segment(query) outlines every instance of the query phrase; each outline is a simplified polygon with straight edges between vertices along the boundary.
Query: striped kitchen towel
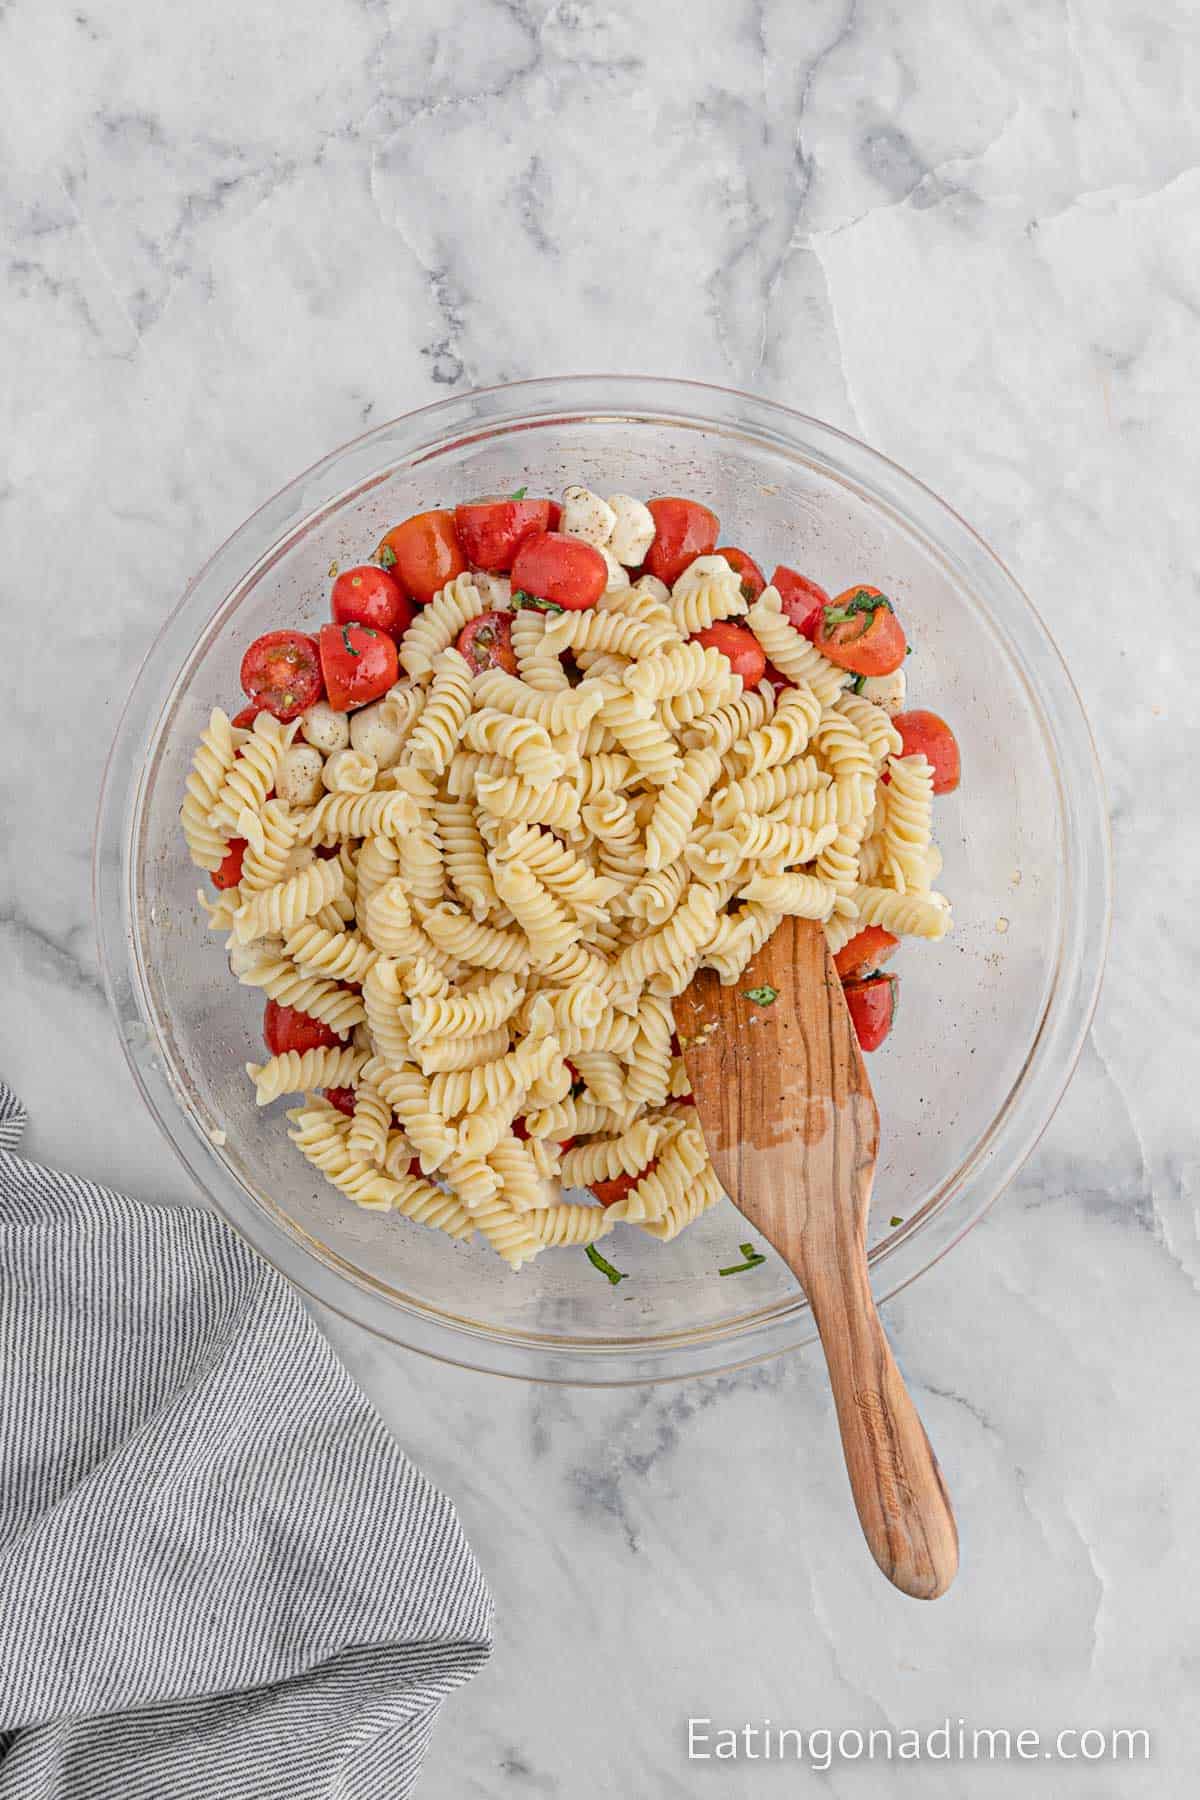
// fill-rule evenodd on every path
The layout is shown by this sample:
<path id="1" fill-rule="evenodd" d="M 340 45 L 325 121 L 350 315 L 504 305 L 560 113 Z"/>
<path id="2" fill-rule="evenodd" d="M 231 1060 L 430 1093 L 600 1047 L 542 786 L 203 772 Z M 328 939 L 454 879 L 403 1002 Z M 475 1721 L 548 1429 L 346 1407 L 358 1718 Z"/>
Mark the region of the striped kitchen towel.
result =
<path id="1" fill-rule="evenodd" d="M 24 1109 L 0 1083 L 0 1800 L 146 1800 L 154 1798 L 387 1800 L 410 1793 L 443 1698 L 477 1671 L 490 1654 L 491 1601 L 452 1506 L 404 1457 L 288 1286 L 218 1219 L 199 1210 L 159 1210 L 18 1156 Z"/>

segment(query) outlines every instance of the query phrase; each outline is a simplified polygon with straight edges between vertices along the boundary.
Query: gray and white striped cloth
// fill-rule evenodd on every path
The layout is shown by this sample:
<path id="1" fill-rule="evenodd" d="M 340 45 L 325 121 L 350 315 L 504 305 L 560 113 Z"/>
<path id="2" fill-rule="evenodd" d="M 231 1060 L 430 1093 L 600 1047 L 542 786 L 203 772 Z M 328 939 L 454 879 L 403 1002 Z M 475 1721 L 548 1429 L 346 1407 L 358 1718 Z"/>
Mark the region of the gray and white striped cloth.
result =
<path id="1" fill-rule="evenodd" d="M 25 1114 L 10 1088 L 0 1090 L 0 1800 L 102 1799 L 239 1800 L 387 1800 L 410 1793 L 443 1698 L 478 1670 L 490 1654 L 491 1598 L 450 1503 L 405 1459 L 287 1285 L 218 1219 L 199 1210 L 158 1210 L 17 1155 Z"/>

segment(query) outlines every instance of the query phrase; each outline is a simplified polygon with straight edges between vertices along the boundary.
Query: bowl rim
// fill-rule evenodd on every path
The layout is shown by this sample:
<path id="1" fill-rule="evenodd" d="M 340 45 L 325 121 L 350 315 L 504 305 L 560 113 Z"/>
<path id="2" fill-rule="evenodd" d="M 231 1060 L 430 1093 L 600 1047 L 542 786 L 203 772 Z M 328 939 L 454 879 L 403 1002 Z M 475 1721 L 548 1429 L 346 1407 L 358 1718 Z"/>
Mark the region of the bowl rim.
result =
<path id="1" fill-rule="evenodd" d="M 921 537 L 927 549 L 965 575 L 938 535 L 922 528 L 913 505 L 958 535 L 963 549 L 1005 586 L 1029 630 L 1029 646 L 1019 646 L 987 605 L 984 609 L 1028 691 L 1049 742 L 1064 836 L 1073 822 L 1081 871 L 1076 899 L 1089 908 L 1088 931 L 1077 933 L 1063 983 L 1062 954 L 1025 1061 L 984 1135 L 941 1189 L 870 1253 L 873 1284 L 882 1305 L 939 1262 L 984 1217 L 1040 1141 L 1074 1073 L 1101 990 L 1111 922 L 1112 856 L 1104 781 L 1089 721 L 1068 667 L 1038 610 L 994 549 L 952 506 L 904 466 L 839 428 L 773 400 L 706 382 L 642 375 L 541 376 L 460 392 L 380 423 L 322 456 L 255 509 L 210 556 L 187 585 L 139 663 L 104 769 L 93 850 L 93 898 L 102 978 L 127 1062 L 152 1118 L 211 1205 L 301 1290 L 355 1324 L 436 1360 L 513 1378 L 572 1385 L 623 1386 L 739 1369 L 810 1341 L 817 1335 L 806 1300 L 770 1306 L 730 1324 L 646 1340 L 620 1337 L 557 1338 L 500 1330 L 389 1295 L 265 1203 L 228 1178 L 221 1194 L 206 1130 L 155 1050 L 132 924 L 136 870 L 134 828 L 141 815 L 141 778 L 149 744 L 203 635 L 240 589 L 318 514 L 402 467 L 494 430 L 613 416 L 720 429 L 734 424 L 836 478 Z M 214 573 L 231 577 L 211 612 L 195 621 L 183 668 L 173 641 L 197 593 Z M 968 1183 L 986 1178 L 987 1192 L 921 1253 L 911 1253 Z M 1023 1094 L 1029 1112 L 1034 1062 L 1042 1074 L 1035 1113 L 1017 1147 L 993 1141 Z M 329 482 L 363 453 L 398 438 L 385 470 L 361 482 Z M 1073 755 L 1072 784 L 1064 783 L 1059 759 L 1065 743 Z M 1035 677 L 1026 666 L 1027 648 L 1035 645 L 1043 665 Z M 461 423 L 463 433 L 426 430 L 451 421 Z M 873 475 L 884 491 L 897 490 L 892 504 L 867 478 Z M 841 448 L 850 460 L 846 467 L 830 455 Z"/>

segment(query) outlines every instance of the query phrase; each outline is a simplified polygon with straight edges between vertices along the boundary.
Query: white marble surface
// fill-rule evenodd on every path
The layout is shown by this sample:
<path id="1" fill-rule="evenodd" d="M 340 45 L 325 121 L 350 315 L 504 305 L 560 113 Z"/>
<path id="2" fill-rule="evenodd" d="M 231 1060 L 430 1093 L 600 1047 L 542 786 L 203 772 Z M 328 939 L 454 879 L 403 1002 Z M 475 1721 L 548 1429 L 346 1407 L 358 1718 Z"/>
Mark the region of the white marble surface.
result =
<path id="1" fill-rule="evenodd" d="M 957 1495 L 965 1543 L 960 1585 L 931 1609 L 887 1592 L 855 1539 L 819 1364 L 809 1355 L 723 1380 L 616 1394 L 536 1391 L 409 1359 L 336 1322 L 332 1334 L 417 1459 L 455 1495 L 497 1592 L 500 1640 L 493 1666 L 449 1711 L 429 1759 L 425 1797 L 830 1794 L 1173 1796 L 1194 1793 L 1198 1766 L 1197 1220 L 1195 830 L 1200 364 L 1200 28 L 1189 0 L 1012 0 L 1004 7 L 850 0 L 301 0 L 162 8 L 148 0 L 3 0 L 0 10 L 4 366 L 0 514 L 5 622 L 0 1057 L 32 1107 L 34 1150 L 149 1195 L 188 1198 L 126 1076 L 96 977 L 88 887 L 89 841 L 104 744 L 139 657 L 187 575 L 257 503 L 332 444 L 454 387 L 582 367 L 677 373 L 762 390 L 847 426 L 942 490 L 996 544 L 1046 612 L 1091 710 L 1111 790 L 1119 893 L 1109 981 L 1073 1090 L 1013 1191 L 950 1260 L 889 1308 L 889 1323 Z M 808 1725 L 1149 1725 L 1157 1735 L 1151 1766 L 986 1771 L 941 1763 L 809 1772 L 747 1763 L 689 1769 L 683 1752 L 687 1713 Z"/>

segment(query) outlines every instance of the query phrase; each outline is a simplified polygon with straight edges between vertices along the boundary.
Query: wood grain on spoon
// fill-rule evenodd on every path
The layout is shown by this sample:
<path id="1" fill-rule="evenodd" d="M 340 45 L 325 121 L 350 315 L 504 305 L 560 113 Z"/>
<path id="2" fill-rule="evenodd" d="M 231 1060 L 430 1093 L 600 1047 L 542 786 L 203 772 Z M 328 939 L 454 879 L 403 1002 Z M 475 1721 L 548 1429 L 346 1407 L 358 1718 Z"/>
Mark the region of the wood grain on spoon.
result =
<path id="1" fill-rule="evenodd" d="M 849 1478 L 862 1528 L 876 1563 L 895 1585 L 914 1597 L 933 1598 L 945 1591 L 957 1571 L 958 1549 L 954 1516 L 937 1461 L 884 1334 L 871 1294 L 866 1257 L 867 1216 L 878 1145 L 878 1114 L 842 989 L 819 923 L 787 918 L 731 988 L 705 970 L 674 1003 L 676 1026 L 712 1162 L 730 1198 L 792 1268 L 812 1304 L 829 1370 Z M 747 998 L 747 989 L 774 988 L 778 997 L 765 1006 Z"/>

